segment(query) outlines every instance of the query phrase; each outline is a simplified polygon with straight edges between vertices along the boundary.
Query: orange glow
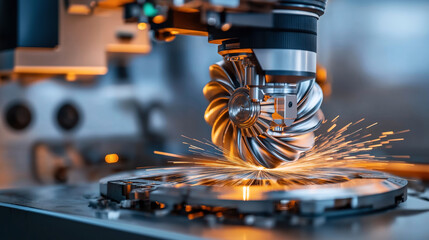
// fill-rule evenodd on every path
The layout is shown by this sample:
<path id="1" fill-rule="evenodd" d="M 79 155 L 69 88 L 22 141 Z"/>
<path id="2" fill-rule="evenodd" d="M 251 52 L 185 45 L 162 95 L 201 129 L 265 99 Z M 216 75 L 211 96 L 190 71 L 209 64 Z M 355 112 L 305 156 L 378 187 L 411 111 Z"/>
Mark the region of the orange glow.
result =
<path id="1" fill-rule="evenodd" d="M 14 72 L 18 73 L 22 73 L 45 74 L 68 74 L 73 73 L 79 75 L 103 75 L 107 73 L 107 68 L 105 67 L 96 67 L 78 66 L 74 67 L 60 66 L 38 66 L 30 67 L 18 66 L 14 68 Z"/>
<path id="2" fill-rule="evenodd" d="M 229 23 L 225 23 L 227 24 L 223 24 L 221 28 L 222 31 L 227 31 L 233 26 Z"/>
<path id="3" fill-rule="evenodd" d="M 108 52 L 121 53 L 136 53 L 145 54 L 150 52 L 151 48 L 151 47 L 147 45 L 135 44 L 117 44 L 113 43 L 107 45 L 107 50 Z"/>
<path id="4" fill-rule="evenodd" d="M 368 129 L 378 124 L 376 122 L 366 127 L 365 119 L 361 119 L 356 122 L 351 122 L 343 126 L 336 123 L 339 117 L 331 121 L 325 121 L 328 130 L 315 138 L 315 146 L 297 161 L 289 162 L 272 169 L 268 169 L 243 160 L 237 157 L 229 156 L 228 151 L 220 148 L 207 140 L 202 141 L 184 136 L 187 140 L 184 144 L 189 145 L 189 151 L 195 154 L 201 154 L 201 156 L 193 158 L 185 158 L 181 155 L 177 155 L 177 159 L 169 162 L 179 165 L 183 164 L 185 172 L 188 168 L 190 174 L 185 174 L 186 177 L 177 176 L 176 181 L 186 184 L 216 186 L 238 186 L 233 198 L 245 201 L 258 198 L 258 193 L 254 191 L 254 186 L 269 187 L 284 187 L 290 185 L 297 185 L 320 184 L 340 182 L 349 180 L 349 174 L 345 171 L 335 169 L 348 169 L 363 168 L 390 172 L 389 165 L 396 163 L 408 166 L 408 164 L 399 162 L 410 157 L 406 155 L 395 155 L 379 156 L 371 154 L 370 150 L 389 146 L 393 142 L 403 141 L 404 138 L 395 137 L 410 130 L 396 131 L 386 131 L 381 134 L 367 133 Z M 163 155 L 168 155 L 162 152 L 154 152 Z M 174 157 L 174 153 L 167 156 Z M 198 171 L 191 170 L 196 167 Z"/>
<path id="5" fill-rule="evenodd" d="M 194 30 L 185 29 L 173 28 L 163 28 L 162 32 L 169 32 L 173 35 L 182 34 L 180 35 L 185 35 L 202 36 L 208 36 L 207 32 L 200 31 Z"/>
<path id="6" fill-rule="evenodd" d="M 76 74 L 72 73 L 70 73 L 66 75 L 66 80 L 70 82 L 72 82 L 76 80 Z"/>
<path id="7" fill-rule="evenodd" d="M 191 220 L 204 216 L 204 213 L 202 212 L 196 212 L 198 213 L 190 214 L 188 215 L 188 219 Z"/>
<path id="8" fill-rule="evenodd" d="M 193 209 L 192 208 L 190 205 L 186 205 L 185 207 L 185 211 L 188 212 L 189 212 Z"/>
<path id="9" fill-rule="evenodd" d="M 323 94 L 326 97 L 330 96 L 332 92 L 332 88 L 330 83 L 328 80 L 328 74 L 326 68 L 320 65 L 317 65 L 316 76 L 316 81 L 320 86 L 322 88 Z"/>
<path id="10" fill-rule="evenodd" d="M 119 156 L 116 154 L 107 154 L 105 157 L 105 162 L 110 164 L 115 163 L 119 161 Z"/>
<path id="11" fill-rule="evenodd" d="M 68 9 L 68 13 L 72 14 L 83 15 L 87 15 L 91 12 L 91 8 L 90 7 L 83 4 L 71 4 Z"/>
<path id="12" fill-rule="evenodd" d="M 146 23 L 139 23 L 137 26 L 139 30 L 146 30 L 148 28 L 148 24 Z"/>
<path id="13" fill-rule="evenodd" d="M 249 194 L 250 196 L 249 192 L 250 188 L 249 190 L 249 186 L 243 186 L 243 201 L 248 201 L 249 199 Z"/>
<path id="14" fill-rule="evenodd" d="M 228 50 L 217 52 L 221 55 L 223 55 L 231 53 L 252 53 L 254 52 L 250 49 L 231 49 L 233 50 Z"/>
<path id="15" fill-rule="evenodd" d="M 101 7 L 111 8 L 118 7 L 127 3 L 130 3 L 134 1 L 132 0 L 101 0 L 103 1 L 98 1 L 98 6 Z"/>
<path id="16" fill-rule="evenodd" d="M 166 18 L 162 15 L 158 15 L 156 16 L 151 20 L 156 24 L 160 24 L 166 21 Z"/>
<path id="17" fill-rule="evenodd" d="M 327 70 L 323 67 L 319 65 L 317 67 L 316 77 L 318 80 L 318 81 L 322 82 L 326 82 L 327 78 Z"/>

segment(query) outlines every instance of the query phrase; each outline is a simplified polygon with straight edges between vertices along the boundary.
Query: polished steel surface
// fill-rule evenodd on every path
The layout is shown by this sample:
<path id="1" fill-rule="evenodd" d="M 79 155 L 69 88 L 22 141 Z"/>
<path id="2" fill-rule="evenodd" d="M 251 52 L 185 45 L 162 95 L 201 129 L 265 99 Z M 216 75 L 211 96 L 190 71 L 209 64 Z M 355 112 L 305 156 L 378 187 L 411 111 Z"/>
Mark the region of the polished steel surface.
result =
<path id="1" fill-rule="evenodd" d="M 254 164 L 269 167 L 273 167 L 285 162 L 295 160 L 299 157 L 301 153 L 312 148 L 314 143 L 314 131 L 318 128 L 324 118 L 323 113 L 319 110 L 323 97 L 320 87 L 312 80 L 304 81 L 297 84 L 269 85 L 263 89 L 264 94 L 273 96 L 259 103 L 251 101 L 246 83 L 243 63 L 239 61 L 224 61 L 210 66 L 210 72 L 211 80 L 205 87 L 203 91 L 205 96 L 210 102 L 205 113 L 205 119 L 212 127 L 212 142 L 224 149 L 226 155 L 237 157 Z M 288 125 L 281 127 L 273 127 L 276 123 L 275 99 L 278 95 L 287 97 L 289 93 L 297 98 L 297 112 L 296 119 L 292 119 Z M 287 121 L 287 119 L 280 116 L 282 120 Z"/>
<path id="2" fill-rule="evenodd" d="M 321 17 L 318 14 L 311 12 L 296 10 L 277 9 L 275 9 L 271 12 L 275 13 L 290 14 L 302 15 L 311 16 L 316 18 L 318 19 Z"/>
<path id="3" fill-rule="evenodd" d="M 260 105 L 252 101 L 250 97 L 249 90 L 246 88 L 238 88 L 233 94 L 230 99 L 228 103 L 228 110 L 230 118 L 233 123 L 241 128 L 247 128 L 252 126 L 256 121 L 258 117 L 260 110 Z"/>
<path id="4" fill-rule="evenodd" d="M 314 52 L 302 50 L 290 49 L 252 49 L 255 55 L 263 70 L 268 71 L 291 71 L 310 72 L 315 73 L 316 71 L 317 54 Z"/>
<path id="5" fill-rule="evenodd" d="M 294 218 L 292 225 L 282 224 L 252 226 L 220 223 L 212 225 L 209 218 L 199 218 L 191 220 L 181 217 L 173 217 L 157 216 L 138 211 L 116 208 L 112 206 L 105 208 L 88 208 L 88 203 L 98 197 L 98 185 L 93 185 L 39 187 L 33 188 L 6 190 L 0 191 L 0 232 L 5 233 L 4 239 L 15 239 L 7 236 L 20 236 L 26 233 L 30 234 L 41 233 L 53 236 L 62 236 L 66 238 L 81 233 L 81 239 L 92 239 L 103 236 L 108 232 L 113 236 L 111 230 L 123 234 L 132 233 L 142 237 L 170 239 L 316 239 L 425 239 L 429 233 L 426 223 L 429 216 L 429 202 L 418 197 L 410 196 L 406 202 L 393 209 L 380 211 L 370 214 L 362 214 L 344 217 L 328 218 L 321 216 L 312 219 L 300 218 Z M 82 224 L 74 228 L 67 228 L 63 221 Z M 58 223 L 55 228 L 45 228 L 54 222 Z M 15 229 L 9 225 L 14 222 L 19 223 Z M 91 226 L 98 226 L 98 230 L 90 231 Z M 46 217 L 51 217 L 52 221 L 46 221 Z M 35 220 L 29 222 L 29 218 Z M 104 239 L 110 239 L 107 235 Z"/>
<path id="6" fill-rule="evenodd" d="M 224 179 L 220 176 L 216 176 L 211 179 L 200 179 L 199 171 L 203 172 L 204 168 L 191 169 L 184 167 L 173 167 L 171 168 L 139 170 L 110 177 L 100 180 L 100 193 L 107 198 L 117 201 L 125 200 L 159 202 L 165 204 L 170 214 L 174 214 L 174 206 L 185 204 L 192 206 L 224 207 L 230 209 L 234 209 L 243 214 L 266 214 L 279 217 L 283 220 L 291 216 L 315 216 L 320 214 L 333 215 L 343 215 L 352 210 L 356 212 L 366 212 L 393 207 L 406 200 L 406 192 L 407 180 L 380 172 L 357 169 L 336 169 L 339 171 L 348 172 L 349 178 L 336 179 L 334 175 L 331 181 L 314 178 L 310 183 L 304 184 L 294 180 L 285 181 L 281 178 L 275 180 L 269 179 L 272 183 L 263 185 L 264 178 L 256 179 L 255 184 L 251 185 L 228 184 L 228 181 L 234 181 L 229 176 Z"/>

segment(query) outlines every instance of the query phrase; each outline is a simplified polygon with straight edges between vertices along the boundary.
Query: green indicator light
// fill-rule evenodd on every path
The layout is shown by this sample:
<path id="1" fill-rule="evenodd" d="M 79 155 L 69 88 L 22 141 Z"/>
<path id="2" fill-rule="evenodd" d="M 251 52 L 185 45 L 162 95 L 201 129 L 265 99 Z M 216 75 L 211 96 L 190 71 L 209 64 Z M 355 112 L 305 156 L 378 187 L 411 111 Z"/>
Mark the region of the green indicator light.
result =
<path id="1" fill-rule="evenodd" d="M 154 5 L 148 2 L 146 2 L 143 6 L 143 10 L 144 14 L 148 17 L 153 17 L 157 15 L 158 14 L 158 10 L 154 7 Z"/>

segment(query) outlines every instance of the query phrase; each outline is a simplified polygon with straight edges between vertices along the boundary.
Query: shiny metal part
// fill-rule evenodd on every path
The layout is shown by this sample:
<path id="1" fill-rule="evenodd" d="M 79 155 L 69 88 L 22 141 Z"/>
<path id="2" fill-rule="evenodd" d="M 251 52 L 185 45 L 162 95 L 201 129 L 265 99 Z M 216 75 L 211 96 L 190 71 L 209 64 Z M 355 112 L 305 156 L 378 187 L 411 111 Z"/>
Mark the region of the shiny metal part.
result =
<path id="1" fill-rule="evenodd" d="M 406 191 L 407 181 L 403 179 L 384 173 L 357 169 L 340 169 L 349 174 L 348 178 L 329 181 L 314 180 L 314 184 L 309 185 L 295 184 L 281 184 L 282 179 L 277 180 L 278 185 L 257 185 L 245 186 L 193 185 L 197 169 L 189 171 L 182 167 L 175 168 L 140 170 L 128 173 L 128 175 L 119 175 L 106 178 L 100 181 L 100 187 L 101 195 L 115 201 L 129 200 L 134 201 L 140 201 L 140 207 L 145 202 L 145 206 L 150 206 L 150 202 L 162 203 L 167 212 L 174 213 L 179 205 L 188 205 L 193 208 L 204 206 L 208 208 L 217 208 L 221 211 L 233 210 L 241 214 L 267 214 L 281 218 L 285 218 L 292 215 L 319 216 L 324 214 L 330 216 L 372 211 L 393 207 L 400 203 L 405 201 L 407 196 Z M 177 179 L 189 178 L 190 184 L 176 183 Z M 216 181 L 223 180 L 218 175 Z"/>
<path id="2" fill-rule="evenodd" d="M 252 49 L 261 66 L 265 71 L 286 71 L 307 72 L 316 73 L 316 69 L 317 55 L 315 52 L 302 50 L 288 49 Z"/>
<path id="3" fill-rule="evenodd" d="M 252 85 L 248 86 L 245 81 L 246 77 L 243 61 L 226 61 L 210 66 L 211 81 L 204 88 L 204 95 L 210 102 L 205 113 L 205 119 L 212 127 L 212 142 L 224 149 L 226 154 L 265 167 L 274 167 L 286 162 L 298 159 L 301 153 L 312 148 L 314 143 L 314 136 L 313 132 L 317 129 L 323 120 L 323 114 L 319 109 L 323 99 L 322 89 L 312 80 L 304 81 L 294 84 L 282 83 L 278 84 Z M 255 93 L 251 93 L 256 89 L 265 97 L 265 101 L 254 101 Z M 279 112 L 279 106 L 283 106 L 283 110 Z M 283 99 L 283 105 L 279 104 Z"/>
<path id="4" fill-rule="evenodd" d="M 252 64 L 247 64 L 245 68 L 245 75 L 246 83 L 248 84 L 250 93 L 250 97 L 253 102 L 259 102 L 263 100 L 264 96 L 263 91 L 259 88 L 264 85 L 265 85 L 264 79 L 263 77 L 256 74 L 255 66 Z"/>
<path id="5" fill-rule="evenodd" d="M 286 95 L 279 97 L 274 98 L 274 105 L 275 113 L 272 115 L 275 123 L 280 126 L 284 125 L 287 126 L 291 126 L 296 118 L 297 118 L 297 98 L 296 94 L 286 94 Z"/>
<path id="6" fill-rule="evenodd" d="M 316 18 L 318 19 L 321 17 L 317 14 L 312 12 L 296 10 L 291 10 L 279 9 L 275 9 L 271 12 L 275 13 L 290 14 L 302 15 L 311 16 Z"/>
<path id="7" fill-rule="evenodd" d="M 398 203 L 402 198 L 400 191 L 406 190 L 402 188 L 378 195 L 356 197 L 357 201 L 340 199 L 335 202 L 336 208 L 322 207 L 322 201 L 318 199 L 314 205 L 326 210 L 325 214 L 313 215 L 298 215 L 293 213 L 294 202 L 281 200 L 274 205 L 279 211 L 268 214 L 239 214 L 235 211 L 226 211 L 219 207 L 219 214 L 210 214 L 209 209 L 205 204 L 201 207 L 185 206 L 180 210 L 170 209 L 166 205 L 161 208 L 160 204 L 144 205 L 151 201 L 127 199 L 121 204 L 98 197 L 99 186 L 95 184 L 80 184 L 78 185 L 59 185 L 1 190 L 0 195 L 0 230 L 2 230 L 2 239 L 25 239 L 29 237 L 45 239 L 63 239 L 69 236 L 75 239 L 92 239 L 96 236 L 101 239 L 173 239 L 177 240 L 236 239 L 258 240 L 263 239 L 327 239 L 331 240 L 340 239 L 424 239 L 429 233 L 427 226 L 429 202 L 409 195 L 406 204 L 401 204 L 395 209 L 381 210 L 368 214 L 362 214 L 382 205 L 389 206 L 397 194 Z M 388 183 L 386 189 L 401 185 L 390 181 L 397 178 L 382 181 Z M 275 207 L 267 202 L 266 206 L 271 210 Z M 339 206 L 347 206 L 347 202 L 354 203 L 343 209 Z M 115 194 L 123 196 L 129 192 L 125 192 Z M 171 199 L 180 199 L 175 196 L 171 193 Z M 301 205 L 306 209 L 310 209 L 309 205 Z M 145 171 L 138 171 L 134 173 L 138 175 Z M 54 223 L 55 227 L 45 230 Z M 118 185 L 115 181 L 109 187 Z M 313 191 L 313 196 L 321 192 Z M 350 208 L 351 205 L 355 206 L 356 201 L 358 207 Z M 383 204 L 386 199 L 390 204 Z M 136 178 L 129 181 L 137 182 Z M 132 186 L 124 183 L 122 186 Z M 122 187 L 117 190 L 127 190 Z M 128 178 L 133 177 L 129 173 Z M 248 193 L 252 196 L 252 190 Z M 249 205 L 253 202 L 247 201 Z"/>
<path id="8" fill-rule="evenodd" d="M 249 90 L 246 88 L 240 88 L 235 91 L 232 96 L 228 103 L 228 109 L 230 120 L 236 125 L 240 128 L 246 128 L 250 127 L 255 124 L 256 121 L 260 112 L 260 105 L 252 101 L 249 94 Z"/>

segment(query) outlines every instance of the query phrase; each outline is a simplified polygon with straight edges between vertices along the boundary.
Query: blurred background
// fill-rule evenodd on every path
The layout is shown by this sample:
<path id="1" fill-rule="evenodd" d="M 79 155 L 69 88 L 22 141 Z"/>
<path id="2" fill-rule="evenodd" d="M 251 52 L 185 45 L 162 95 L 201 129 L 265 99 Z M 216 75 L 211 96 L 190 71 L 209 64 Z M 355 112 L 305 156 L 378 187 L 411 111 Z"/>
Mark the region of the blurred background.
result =
<path id="1" fill-rule="evenodd" d="M 92 182 L 110 173 L 147 166 L 165 165 L 166 160 L 154 154 L 155 150 L 181 154 L 187 152 L 182 135 L 198 139 L 210 139 L 210 128 L 204 120 L 203 115 L 208 103 L 202 93 L 203 86 L 209 81 L 208 67 L 222 58 L 217 53 L 217 46 L 209 44 L 206 37 L 177 36 L 174 41 L 165 43 L 151 40 L 151 51 L 144 54 L 108 55 L 108 73 L 92 78 L 75 76 L 42 78 L 35 81 L 11 81 L 3 77 L 0 89 L 0 188 L 27 186 L 37 184 Z M 402 135 L 406 139 L 381 154 L 410 155 L 409 161 L 429 163 L 429 62 L 429 27 L 429 2 L 424 0 L 331 0 L 325 14 L 319 22 L 318 63 L 326 70 L 327 76 L 324 88 L 325 98 L 322 108 L 328 120 L 338 116 L 345 123 L 365 118 L 367 125 L 377 122 L 376 131 L 401 130 L 410 129 L 409 133 Z"/>

